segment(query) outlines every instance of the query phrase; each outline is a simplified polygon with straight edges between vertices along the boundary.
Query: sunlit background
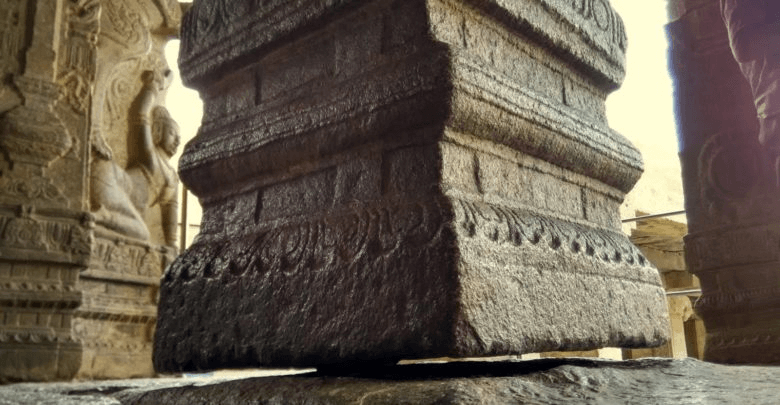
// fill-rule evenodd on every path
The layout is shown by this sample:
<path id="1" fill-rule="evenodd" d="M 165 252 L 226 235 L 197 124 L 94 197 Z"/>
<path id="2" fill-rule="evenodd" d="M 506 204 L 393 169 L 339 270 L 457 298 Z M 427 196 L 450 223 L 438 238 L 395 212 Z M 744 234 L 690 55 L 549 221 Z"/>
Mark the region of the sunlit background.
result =
<path id="1" fill-rule="evenodd" d="M 632 192 L 628 196 L 622 210 L 623 217 L 636 215 L 637 210 L 654 213 L 683 210 L 682 189 L 673 108 L 672 85 L 667 66 L 667 43 L 663 27 L 667 23 L 666 2 L 662 0 L 611 0 L 612 5 L 623 18 L 628 35 L 627 76 L 622 88 L 610 96 L 607 102 L 607 111 L 610 125 L 633 142 L 645 158 L 645 174 Z M 176 62 L 178 58 L 179 41 L 171 41 L 166 50 L 166 56 L 176 77 L 168 94 L 167 107 L 181 127 L 182 145 L 195 136 L 202 117 L 202 104 L 197 92 L 183 87 L 180 80 Z M 180 207 L 186 208 L 186 227 L 180 233 L 185 245 L 189 245 L 198 231 L 201 217 L 201 210 L 196 198 L 190 192 L 185 199 L 182 195 Z M 181 150 L 173 159 L 178 160 Z M 684 221 L 683 216 L 674 219 Z"/>

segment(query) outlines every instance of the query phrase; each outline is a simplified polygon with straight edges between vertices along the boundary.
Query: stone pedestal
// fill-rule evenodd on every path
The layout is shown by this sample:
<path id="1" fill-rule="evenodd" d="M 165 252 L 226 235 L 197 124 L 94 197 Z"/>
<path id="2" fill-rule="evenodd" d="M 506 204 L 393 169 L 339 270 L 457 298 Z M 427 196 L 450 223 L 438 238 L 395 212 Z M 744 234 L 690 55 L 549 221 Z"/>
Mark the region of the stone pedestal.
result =
<path id="1" fill-rule="evenodd" d="M 198 241 L 172 264 L 162 280 L 154 363 L 159 372 L 253 365 L 297 366 L 396 361 L 403 358 L 485 356 L 547 351 L 659 345 L 668 335 L 666 304 L 658 273 L 621 232 L 617 206 L 642 173 L 639 152 L 606 124 L 604 99 L 623 79 L 625 40 L 622 22 L 606 2 L 415 0 L 269 2 L 196 0 L 183 25 L 180 61 L 184 82 L 201 92 L 206 113 L 199 134 L 186 148 L 179 167 L 182 179 L 204 204 L 204 219 Z"/>
<path id="2" fill-rule="evenodd" d="M 131 207 L 130 189 L 149 191 L 137 183 L 121 186 L 115 181 L 128 173 L 136 158 L 140 127 L 134 124 L 143 72 L 167 69 L 161 50 L 170 35 L 177 33 L 181 11 L 176 1 L 4 0 L 0 6 L 0 181 L 0 381 L 152 376 L 151 343 L 156 317 L 156 297 L 163 268 L 175 258 L 175 248 L 162 236 L 159 206 L 148 207 L 145 217 L 123 227 L 114 225 L 121 216 L 116 204 Z M 165 92 L 158 94 L 155 104 L 163 101 Z M 148 230 L 144 236 L 132 228 Z M 112 206 L 105 198 L 112 195 Z"/>
<path id="3" fill-rule="evenodd" d="M 707 332 L 705 360 L 721 362 L 757 363 L 779 363 L 780 359 L 780 264 L 778 257 L 780 246 L 780 194 L 775 184 L 772 164 L 758 141 L 758 124 L 750 89 L 733 57 L 717 0 L 687 0 L 675 2 L 672 7 L 680 18 L 668 25 L 671 48 L 671 65 L 675 78 L 677 113 L 689 233 L 685 238 L 687 267 L 700 278 L 702 297 L 696 302 L 696 310 L 704 320 Z"/>

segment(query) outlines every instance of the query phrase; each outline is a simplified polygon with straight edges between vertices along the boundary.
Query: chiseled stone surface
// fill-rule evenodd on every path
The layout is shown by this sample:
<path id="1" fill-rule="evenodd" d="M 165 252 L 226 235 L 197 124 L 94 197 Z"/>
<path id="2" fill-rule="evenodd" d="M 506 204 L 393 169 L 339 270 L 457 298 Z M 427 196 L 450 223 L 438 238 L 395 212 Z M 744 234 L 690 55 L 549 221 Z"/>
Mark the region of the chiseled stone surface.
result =
<path id="1" fill-rule="evenodd" d="M 622 81 L 625 41 L 622 24 L 607 2 L 419 0 L 265 2 L 200 0 L 184 18 L 180 59 L 185 83 L 199 90 L 204 100 L 204 122 L 197 137 L 186 146 L 180 165 L 181 178 L 200 199 L 205 213 L 198 241 L 167 270 L 162 280 L 154 364 L 160 372 L 248 366 L 307 366 L 344 363 L 394 362 L 402 358 L 469 357 L 547 351 L 660 345 L 668 335 L 665 298 L 658 273 L 619 229 L 618 205 L 642 173 L 639 153 L 606 123 L 604 100 Z"/>
<path id="2" fill-rule="evenodd" d="M 181 18 L 180 4 L 172 0 L 72 0 L 3 0 L 0 5 L 0 244 L 0 381 L 67 380 L 73 378 L 116 378 L 153 375 L 151 342 L 156 318 L 156 297 L 161 273 L 176 255 L 177 175 L 169 160 L 178 143 L 177 127 L 163 107 L 169 74 L 162 48 L 170 37 L 177 34 Z"/>
<path id="3" fill-rule="evenodd" d="M 776 186 L 775 168 L 767 146 L 759 143 L 759 124 L 750 87 L 734 58 L 718 0 L 685 0 L 675 2 L 680 14 L 678 19 L 668 25 L 671 64 L 674 76 L 685 198 L 689 232 L 685 239 L 685 252 L 688 269 L 700 278 L 702 295 L 694 308 L 704 321 L 706 329 L 705 360 L 727 363 L 780 364 L 780 188 Z M 751 7 L 751 2 L 739 2 L 741 7 Z M 756 7 L 770 5 L 757 2 Z"/>
<path id="4" fill-rule="evenodd" d="M 321 374 L 233 379 L 211 378 L 147 380 L 125 380 L 89 383 L 53 384 L 23 384 L 0 386 L 0 405 L 23 404 L 122 404 L 128 405 L 157 404 L 223 404 L 228 405 L 251 404 L 421 404 L 659 404 L 775 404 L 780 383 L 780 369 L 767 367 L 718 365 L 692 360 L 650 359 L 622 362 L 585 359 L 545 359 L 519 362 L 493 363 L 470 362 L 443 364 L 409 365 L 371 371 L 364 376 Z"/>

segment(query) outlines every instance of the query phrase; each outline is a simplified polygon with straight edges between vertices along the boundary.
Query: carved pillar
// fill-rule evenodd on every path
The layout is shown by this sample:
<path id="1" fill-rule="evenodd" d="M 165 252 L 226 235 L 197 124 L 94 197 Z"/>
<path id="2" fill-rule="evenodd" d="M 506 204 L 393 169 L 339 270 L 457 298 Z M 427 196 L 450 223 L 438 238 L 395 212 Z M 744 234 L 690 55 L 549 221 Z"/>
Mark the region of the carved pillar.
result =
<path id="1" fill-rule="evenodd" d="M 162 48 L 169 35 L 177 31 L 180 9 L 176 2 L 144 0 L 5 0 L 0 7 L 0 227 L 0 381 L 123 377 L 151 375 L 151 338 L 156 317 L 156 294 L 163 267 L 173 259 L 175 251 L 153 228 L 160 223 L 151 207 L 142 225 L 150 230 L 144 239 L 109 224 L 117 212 L 100 208 L 95 189 L 105 190 L 105 176 L 97 175 L 99 163 L 119 176 L 133 166 L 126 153 L 138 129 L 131 123 L 141 89 L 143 71 L 163 68 Z M 90 130 L 100 117 L 114 126 L 101 133 Z M 124 113 L 108 118 L 102 113 L 110 102 L 113 109 Z M 138 38 L 139 51 L 125 47 L 126 38 Z M 113 151 L 109 160 L 94 150 Z M 124 61 L 121 72 L 111 69 Z M 163 93 L 154 102 L 163 103 Z M 117 202 L 128 196 L 116 195 Z"/>
<path id="2" fill-rule="evenodd" d="M 605 0 L 565 2 L 544 0 L 512 1 L 435 0 L 309 1 L 196 0 L 184 23 L 181 57 L 184 82 L 200 91 L 205 103 L 204 122 L 196 139 L 187 145 L 179 167 L 184 181 L 202 200 L 205 215 L 199 240 L 168 269 L 163 278 L 154 365 L 162 371 L 255 365 L 296 366 L 395 361 L 401 358 L 480 356 L 661 344 L 669 334 L 665 300 L 658 273 L 621 232 L 617 207 L 641 174 L 640 154 L 606 123 L 604 100 L 623 81 L 625 40 L 622 22 Z"/>
<path id="3" fill-rule="evenodd" d="M 732 55 L 717 0 L 678 0 L 669 5 L 673 16 L 680 16 L 667 27 L 671 44 L 671 68 L 675 76 L 678 127 L 689 233 L 685 239 L 687 267 L 699 277 L 703 294 L 694 307 L 706 325 L 705 360 L 735 363 L 780 363 L 780 263 L 778 256 L 780 245 L 780 193 L 775 185 L 772 164 L 757 141 L 758 125 L 750 89 Z"/>
<path id="4" fill-rule="evenodd" d="M 44 169 L 72 149 L 73 142 L 68 130 L 54 109 L 59 93 L 59 87 L 56 81 L 57 68 L 56 64 L 57 52 L 60 42 L 63 8 L 63 1 L 59 0 L 38 1 L 31 17 L 33 27 L 29 46 L 27 50 L 24 74 L 14 77 L 14 84 L 21 94 L 22 103 L 3 115 L 0 130 L 0 144 L 7 157 L 9 165 L 2 179 L 2 190 L 5 197 L 41 198 L 51 205 L 69 205 L 61 189 L 52 184 L 52 180 L 44 175 Z"/>

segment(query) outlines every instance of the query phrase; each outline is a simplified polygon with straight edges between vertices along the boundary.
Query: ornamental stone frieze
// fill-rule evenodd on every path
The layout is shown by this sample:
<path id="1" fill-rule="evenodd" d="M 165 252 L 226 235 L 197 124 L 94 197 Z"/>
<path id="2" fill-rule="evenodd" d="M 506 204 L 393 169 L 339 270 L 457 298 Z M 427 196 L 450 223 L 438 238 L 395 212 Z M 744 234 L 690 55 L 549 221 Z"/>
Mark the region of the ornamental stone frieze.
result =
<path id="1" fill-rule="evenodd" d="M 84 378 L 114 378 L 152 375 L 151 342 L 156 316 L 156 297 L 161 273 L 175 257 L 175 215 L 178 178 L 169 161 L 178 144 L 178 129 L 163 107 L 170 75 L 162 50 L 167 41 L 178 34 L 181 12 L 178 2 L 163 0 L 4 0 L 0 6 L 0 217 L 0 369 L 0 381 Z"/>
<path id="2" fill-rule="evenodd" d="M 392 362 L 406 358 L 489 356 L 547 351 L 660 345 L 668 336 L 667 305 L 658 272 L 620 230 L 619 205 L 643 172 L 639 152 L 607 124 L 604 100 L 623 81 L 626 41 L 622 22 L 606 0 L 559 1 L 555 0 L 504 1 L 440 0 L 312 1 L 196 0 L 182 25 L 181 72 L 186 84 L 199 90 L 204 102 L 204 119 L 197 137 L 187 145 L 179 165 L 183 182 L 199 196 L 205 211 L 199 239 L 168 268 L 162 280 L 154 359 L 159 372 L 253 366 L 315 366 Z"/>

